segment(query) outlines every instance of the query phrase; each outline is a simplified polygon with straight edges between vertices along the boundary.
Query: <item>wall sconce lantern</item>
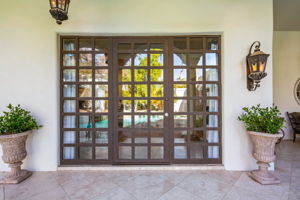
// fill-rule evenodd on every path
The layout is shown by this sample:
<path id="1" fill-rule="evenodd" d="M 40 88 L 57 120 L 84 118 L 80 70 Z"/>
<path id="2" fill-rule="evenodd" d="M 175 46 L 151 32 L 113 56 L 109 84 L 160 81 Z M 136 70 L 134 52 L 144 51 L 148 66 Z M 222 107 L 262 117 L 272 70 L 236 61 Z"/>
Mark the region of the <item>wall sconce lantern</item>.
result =
<path id="1" fill-rule="evenodd" d="M 265 53 L 261 51 L 260 50 L 260 43 L 259 41 L 255 41 L 251 46 L 249 52 L 249 54 L 247 56 L 247 86 L 248 90 L 253 91 L 255 91 L 257 87 L 260 87 L 260 83 L 261 79 L 267 76 L 267 73 L 265 72 L 267 60 L 269 56 L 270 55 Z M 252 54 L 252 49 L 255 44 L 256 44 L 255 48 L 253 53 Z"/>
<path id="2" fill-rule="evenodd" d="M 68 11 L 70 0 L 50 0 L 50 5 L 51 9 L 49 11 L 54 19 L 56 19 L 57 24 L 61 25 L 63 21 L 68 19 Z"/>

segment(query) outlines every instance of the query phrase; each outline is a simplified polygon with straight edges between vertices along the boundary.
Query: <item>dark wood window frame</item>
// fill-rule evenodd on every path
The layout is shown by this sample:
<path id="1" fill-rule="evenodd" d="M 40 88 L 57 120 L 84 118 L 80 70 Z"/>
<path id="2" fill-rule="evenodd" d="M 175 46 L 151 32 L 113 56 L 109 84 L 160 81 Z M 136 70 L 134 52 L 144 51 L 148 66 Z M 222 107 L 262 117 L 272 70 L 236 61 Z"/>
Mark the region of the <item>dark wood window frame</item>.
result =
<path id="1" fill-rule="evenodd" d="M 123 37 L 117 36 L 108 37 L 102 36 L 60 36 L 60 117 L 60 162 L 62 165 L 87 164 L 145 164 L 222 164 L 222 105 L 221 62 L 221 36 L 217 35 L 197 35 L 167 36 L 136 36 L 138 37 L 128 36 Z M 116 93 L 114 91 L 116 87 L 116 74 L 114 57 L 116 56 L 116 49 L 114 46 L 114 41 L 127 40 L 140 40 L 138 39 L 153 40 L 161 40 L 166 41 L 166 66 L 169 71 L 166 88 L 168 101 L 172 101 L 177 98 L 172 96 L 173 84 L 181 84 L 172 80 L 174 68 L 190 70 L 195 68 L 195 66 L 190 66 L 188 58 L 185 66 L 178 66 L 174 67 L 173 60 L 173 53 L 184 54 L 188 55 L 193 54 L 203 54 L 202 76 L 206 78 L 206 69 L 217 69 L 217 75 L 218 79 L 215 81 L 207 81 L 206 79 L 199 81 L 193 80 L 189 80 L 189 74 L 187 71 L 187 82 L 183 83 L 188 85 L 201 84 L 204 89 L 207 84 L 217 84 L 218 96 L 210 97 L 205 94 L 206 89 L 202 90 L 201 98 L 188 97 L 183 97 L 189 102 L 194 99 L 201 99 L 202 103 L 210 99 L 218 100 L 217 106 L 218 112 L 208 112 L 206 103 L 204 103 L 204 110 L 200 112 L 183 112 L 177 113 L 173 112 L 170 102 L 166 111 L 169 113 L 169 117 L 173 117 L 175 114 L 188 115 L 186 123 L 190 124 L 190 115 L 202 115 L 204 126 L 200 128 L 188 127 L 184 129 L 188 131 L 187 137 L 190 137 L 190 131 L 203 131 L 203 136 L 202 141 L 198 143 L 203 149 L 204 159 L 192 159 L 189 154 L 187 159 L 174 159 L 174 146 L 186 146 L 188 152 L 192 142 L 188 139 L 187 144 L 174 144 L 174 120 L 169 120 L 168 128 L 169 130 L 167 145 L 168 150 L 165 152 L 169 158 L 161 162 L 123 162 L 117 160 L 116 140 L 117 134 L 113 132 L 116 128 Z M 97 128 L 93 126 L 87 129 L 79 128 L 79 116 L 83 115 L 87 115 L 91 116 L 91 121 L 94 122 L 96 116 L 102 115 L 108 115 L 109 128 Z M 92 85 L 92 96 L 88 98 L 78 97 L 79 85 L 83 84 Z M 79 113 L 79 100 L 93 100 L 92 112 L 88 113 Z M 107 84 L 109 93 L 108 97 L 95 97 L 95 84 Z M 95 82 L 95 69 L 108 69 L 108 82 Z M 95 100 L 107 100 L 109 112 L 103 113 L 95 113 Z M 88 82 L 79 82 L 79 69 L 88 69 L 92 70 L 92 81 Z M 92 54 L 92 66 L 79 67 L 79 54 Z M 99 53 L 108 54 L 108 61 L 107 66 L 95 66 L 95 55 Z M 93 136 L 90 143 L 79 143 L 79 131 L 84 131 L 91 132 Z M 108 139 L 107 143 L 97 143 L 94 134 L 97 131 L 108 131 Z M 187 44 L 186 50 L 174 49 L 174 38 L 186 38 Z M 76 81 L 64 82 L 64 70 L 71 69 L 76 70 Z M 91 159 L 80 159 L 79 147 L 92 147 Z M 213 130 L 218 131 L 218 143 L 208 143 L 206 136 L 206 131 Z M 96 159 L 95 147 L 100 147 L 107 148 L 108 154 L 108 159 Z M 207 66 L 205 58 L 206 53 L 217 53 L 217 64 L 213 66 Z M 76 116 L 76 121 L 75 128 L 64 128 L 64 116 Z M 195 50 L 190 48 L 190 40 L 194 38 L 203 38 L 203 48 Z M 64 97 L 64 85 L 76 85 L 75 97 Z M 75 112 L 64 112 L 64 100 L 76 100 Z M 63 58 L 65 54 L 75 54 L 75 66 L 64 66 Z M 79 39 L 89 39 L 91 42 L 91 50 L 79 51 Z M 64 143 L 64 131 L 75 131 L 75 140 L 73 144 L 69 143 Z M 96 39 L 107 39 L 107 49 L 103 50 L 95 51 Z M 74 147 L 74 153 L 75 159 L 64 159 L 64 147 Z M 64 40 L 68 39 L 75 40 L 75 51 L 64 50 Z M 218 147 L 218 158 L 207 158 L 208 146 L 213 147 Z M 218 127 L 206 127 L 207 121 L 209 115 L 216 115 Z M 215 38 L 218 42 L 218 48 L 215 50 L 208 50 L 209 40 Z M 189 86 L 186 90 L 189 91 Z"/>

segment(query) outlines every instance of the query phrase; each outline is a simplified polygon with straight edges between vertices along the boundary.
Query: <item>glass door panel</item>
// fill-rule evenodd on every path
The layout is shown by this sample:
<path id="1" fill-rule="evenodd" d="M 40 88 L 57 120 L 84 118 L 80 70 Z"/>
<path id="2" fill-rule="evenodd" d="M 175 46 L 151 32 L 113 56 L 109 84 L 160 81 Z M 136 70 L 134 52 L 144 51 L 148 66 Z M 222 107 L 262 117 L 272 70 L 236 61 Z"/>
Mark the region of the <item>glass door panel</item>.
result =
<path id="1" fill-rule="evenodd" d="M 114 51 L 115 55 L 114 66 L 116 84 L 114 88 L 116 96 L 115 101 L 116 106 L 114 115 L 117 122 L 115 128 L 115 148 L 114 161 L 117 163 L 168 163 L 170 159 L 169 155 L 168 142 L 168 113 L 168 105 L 166 87 L 167 83 L 165 74 L 168 61 L 165 49 L 167 49 L 167 40 L 155 39 L 129 39 L 123 40 L 114 40 Z"/>

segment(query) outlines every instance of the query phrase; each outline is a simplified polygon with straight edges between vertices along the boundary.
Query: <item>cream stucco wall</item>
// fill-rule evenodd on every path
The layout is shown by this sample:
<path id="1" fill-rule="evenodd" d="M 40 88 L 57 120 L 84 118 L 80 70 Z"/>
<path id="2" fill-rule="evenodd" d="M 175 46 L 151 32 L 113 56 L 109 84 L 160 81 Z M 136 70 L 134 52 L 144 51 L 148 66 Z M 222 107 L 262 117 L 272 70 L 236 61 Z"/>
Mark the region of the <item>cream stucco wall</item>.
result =
<path id="1" fill-rule="evenodd" d="M 285 131 L 286 135 L 285 139 L 291 139 L 293 135 L 292 134 L 292 130 L 286 114 L 286 112 L 300 112 L 300 105 L 296 101 L 294 97 L 294 87 L 296 82 L 300 77 L 300 31 L 275 31 L 273 41 L 273 61 L 274 65 L 273 72 L 274 76 L 273 77 L 274 104 L 278 106 L 280 110 L 285 117 L 287 121 Z"/>
<path id="2" fill-rule="evenodd" d="M 28 156 L 24 166 L 32 170 L 55 170 L 59 162 L 58 152 L 59 148 L 59 104 L 58 100 L 59 82 L 57 37 L 57 33 L 75 33 L 84 34 L 89 33 L 101 35 L 107 34 L 120 35 L 162 35 L 185 34 L 222 34 L 223 55 L 222 60 L 223 104 L 223 156 L 225 168 L 229 170 L 245 170 L 252 169 L 256 166 L 251 154 L 252 146 L 243 126 L 237 119 L 242 107 L 259 103 L 266 105 L 272 105 L 272 59 L 269 59 L 267 70 L 268 76 L 262 81 L 261 88 L 254 92 L 250 92 L 246 90 L 245 59 L 249 47 L 253 41 L 258 40 L 262 42 L 262 50 L 272 55 L 272 37 L 273 33 L 272 0 L 214 0 L 210 1 L 202 0 L 154 0 L 150 1 L 130 0 L 92 0 L 86 1 L 72 0 L 70 7 L 70 20 L 58 27 L 48 12 L 49 7 L 48 1 L 35 0 L 19 1 L 5 1 L 1 3 L 0 12 L 0 71 L 0 107 L 1 111 L 9 103 L 20 104 L 31 111 L 44 126 L 28 140 Z M 0 162 L 0 170 L 6 170 L 7 166 Z"/>

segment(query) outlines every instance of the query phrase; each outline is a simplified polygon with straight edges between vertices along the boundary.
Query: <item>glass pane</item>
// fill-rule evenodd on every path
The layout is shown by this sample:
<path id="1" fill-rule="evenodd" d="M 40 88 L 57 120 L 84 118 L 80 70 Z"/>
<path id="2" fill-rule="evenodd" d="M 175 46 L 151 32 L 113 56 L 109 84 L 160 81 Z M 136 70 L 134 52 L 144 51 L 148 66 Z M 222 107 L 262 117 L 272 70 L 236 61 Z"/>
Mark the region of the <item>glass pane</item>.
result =
<path id="1" fill-rule="evenodd" d="M 108 66 L 108 54 L 106 53 L 103 53 L 99 54 L 95 54 L 95 66 Z"/>
<path id="2" fill-rule="evenodd" d="M 150 87 L 150 96 L 153 97 L 163 97 L 164 95 L 163 85 L 161 84 L 151 84 Z"/>
<path id="3" fill-rule="evenodd" d="M 79 153 L 80 159 L 92 159 L 92 147 L 79 147 L 80 152 Z"/>
<path id="4" fill-rule="evenodd" d="M 163 57 L 165 56 L 162 54 L 151 54 L 150 57 L 150 66 L 163 66 L 164 64 Z"/>
<path id="5" fill-rule="evenodd" d="M 147 54 L 136 54 L 134 57 L 134 66 L 146 66 L 148 65 L 148 61 Z"/>
<path id="6" fill-rule="evenodd" d="M 66 82 L 72 82 L 76 81 L 76 70 L 70 69 L 66 69 L 68 70 L 63 70 L 63 81 Z"/>
<path id="7" fill-rule="evenodd" d="M 137 97 L 147 97 L 148 95 L 148 88 L 146 84 L 138 84 L 134 85 L 135 90 L 134 91 L 134 96 Z"/>
<path id="8" fill-rule="evenodd" d="M 186 38 L 182 38 L 178 37 L 179 38 L 175 38 L 174 41 L 174 50 L 182 50 L 187 49 L 187 40 Z"/>
<path id="9" fill-rule="evenodd" d="M 190 110 L 188 111 L 193 112 L 202 112 L 204 111 L 204 107 L 203 103 L 201 99 L 196 99 L 198 100 L 190 100 Z"/>
<path id="10" fill-rule="evenodd" d="M 217 69 L 206 69 L 206 81 L 218 81 L 218 73 Z"/>
<path id="11" fill-rule="evenodd" d="M 64 54 L 63 57 L 63 65 L 66 66 L 75 66 L 76 64 L 75 54 Z"/>
<path id="12" fill-rule="evenodd" d="M 174 149 L 174 158 L 177 159 L 187 159 L 187 147 L 185 146 L 175 146 Z"/>
<path id="13" fill-rule="evenodd" d="M 74 116 L 64 116 L 63 121 L 63 128 L 76 128 L 76 117 Z"/>
<path id="14" fill-rule="evenodd" d="M 108 85 L 95 85 L 95 96 L 98 97 L 108 97 Z"/>
<path id="15" fill-rule="evenodd" d="M 154 130 L 156 131 L 151 131 L 150 134 L 151 139 L 151 143 L 164 143 L 164 135 L 162 131 Z"/>
<path id="16" fill-rule="evenodd" d="M 174 143 L 186 143 L 187 141 L 187 131 L 185 130 L 175 130 L 174 133 Z"/>
<path id="17" fill-rule="evenodd" d="M 174 115 L 174 128 L 186 128 L 187 126 L 187 115 Z"/>
<path id="18" fill-rule="evenodd" d="M 119 158 L 122 159 L 131 159 L 132 157 L 132 148 L 129 146 L 120 146 L 119 149 Z"/>
<path id="19" fill-rule="evenodd" d="M 208 146 L 208 153 L 207 151 L 208 155 L 208 158 L 215 158 L 215 159 L 219 158 L 219 147 L 217 146 Z"/>
<path id="20" fill-rule="evenodd" d="M 218 143 L 219 141 L 218 131 L 216 130 L 210 130 L 206 131 L 207 142 L 210 143 Z"/>
<path id="21" fill-rule="evenodd" d="M 185 84 L 174 84 L 174 97 L 182 97 L 187 96 L 187 85 Z"/>
<path id="22" fill-rule="evenodd" d="M 149 107 L 148 104 L 148 100 L 135 100 L 134 103 L 134 112 L 147 112 Z"/>
<path id="23" fill-rule="evenodd" d="M 202 69 L 189 69 L 189 80 L 192 81 L 203 81 L 203 74 Z"/>
<path id="24" fill-rule="evenodd" d="M 137 143 L 148 143 L 148 138 L 149 132 L 147 131 L 136 131 L 134 135 L 135 139 L 134 137 L 134 142 Z"/>
<path id="25" fill-rule="evenodd" d="M 103 51 L 108 49 L 108 40 L 106 39 L 96 39 L 95 42 L 95 51 Z"/>
<path id="26" fill-rule="evenodd" d="M 146 147 L 142 146 L 136 146 L 135 149 L 135 159 L 147 159 L 148 157 L 148 148 L 145 146 Z"/>
<path id="27" fill-rule="evenodd" d="M 135 69 L 134 72 L 134 81 L 137 82 L 143 82 L 147 81 L 148 70 L 146 69 Z"/>
<path id="28" fill-rule="evenodd" d="M 108 147 L 104 146 L 106 147 L 100 146 L 102 147 L 95 147 L 95 155 L 96 159 L 108 159 Z"/>
<path id="29" fill-rule="evenodd" d="M 190 141 L 193 142 L 203 142 L 204 140 L 204 132 L 200 130 L 193 130 L 190 134 Z"/>
<path id="30" fill-rule="evenodd" d="M 118 54 L 118 65 L 121 66 L 131 66 L 131 54 Z"/>
<path id="31" fill-rule="evenodd" d="M 173 69 L 173 81 L 186 81 L 187 79 L 187 75 L 186 71 L 188 70 L 184 69 Z"/>
<path id="32" fill-rule="evenodd" d="M 67 159 L 65 160 L 70 159 L 75 159 L 75 147 L 64 147 L 63 150 L 63 159 Z"/>
<path id="33" fill-rule="evenodd" d="M 63 50 L 66 51 L 72 51 L 76 50 L 76 45 L 75 47 L 76 41 L 75 39 L 63 39 Z"/>
<path id="34" fill-rule="evenodd" d="M 196 144 L 192 143 L 191 145 L 190 143 L 190 158 L 193 159 L 203 159 L 203 146 L 200 144 Z"/>
<path id="35" fill-rule="evenodd" d="M 148 44 L 146 43 L 135 43 L 134 46 L 134 50 L 143 51 L 147 51 L 148 49 Z"/>
<path id="36" fill-rule="evenodd" d="M 154 82 L 154 81 L 158 81 L 160 82 L 164 80 L 163 77 L 163 69 L 150 69 L 150 80 Z"/>
<path id="37" fill-rule="evenodd" d="M 190 127 L 193 128 L 198 128 L 203 127 L 204 124 L 203 117 L 202 115 L 190 115 Z"/>
<path id="38" fill-rule="evenodd" d="M 190 61 L 190 66 L 202 66 L 203 64 L 203 54 L 191 54 L 189 55 Z"/>
<path id="39" fill-rule="evenodd" d="M 218 96 L 218 85 L 216 84 L 206 84 L 206 95 L 209 96 Z"/>
<path id="40" fill-rule="evenodd" d="M 80 116 L 79 117 L 79 127 L 82 128 L 92 128 L 92 117 L 88 115 L 82 115 Z"/>
<path id="41" fill-rule="evenodd" d="M 203 38 L 190 38 L 190 49 L 197 50 L 199 50 L 203 49 Z"/>
<path id="42" fill-rule="evenodd" d="M 79 66 L 92 66 L 92 54 L 80 54 L 79 57 Z"/>
<path id="43" fill-rule="evenodd" d="M 131 97 L 132 90 L 132 86 L 131 85 L 123 84 L 121 85 L 119 85 L 118 88 L 118 92 L 119 96 L 124 97 Z"/>
<path id="44" fill-rule="evenodd" d="M 131 100 L 119 100 L 118 105 L 118 112 L 131 112 L 132 108 Z"/>
<path id="45" fill-rule="evenodd" d="M 218 112 L 218 100 L 207 100 L 207 107 L 206 107 L 208 112 Z"/>
<path id="46" fill-rule="evenodd" d="M 64 85 L 63 91 L 64 93 L 64 97 L 75 97 L 76 95 L 76 85 Z"/>
<path id="47" fill-rule="evenodd" d="M 108 111 L 108 100 L 95 100 L 95 112 L 103 112 L 107 113 Z"/>
<path id="48" fill-rule="evenodd" d="M 85 70 L 79 70 L 79 81 L 82 82 L 91 82 L 92 80 L 92 70 L 88 69 L 83 69 Z"/>
<path id="49" fill-rule="evenodd" d="M 129 69 L 119 69 L 118 72 L 118 81 L 121 82 L 130 82 L 131 80 L 131 70 Z"/>
<path id="50" fill-rule="evenodd" d="M 146 115 L 134 115 L 134 117 L 135 123 L 134 121 L 135 128 L 147 128 L 148 126 L 148 116 Z"/>
<path id="51" fill-rule="evenodd" d="M 131 50 L 131 44 L 129 43 L 119 43 L 118 46 L 118 50 Z"/>
<path id="52" fill-rule="evenodd" d="M 108 144 L 108 132 L 106 131 L 96 131 L 95 134 L 95 143 L 104 144 Z"/>
<path id="53" fill-rule="evenodd" d="M 132 132 L 130 131 L 119 131 L 118 134 L 118 142 L 121 143 L 127 143 L 125 144 L 129 143 L 132 143 Z"/>
<path id="54" fill-rule="evenodd" d="M 118 127 L 121 128 L 130 128 L 132 124 L 132 122 L 131 115 L 120 115 L 122 116 L 118 116 Z"/>
<path id="55" fill-rule="evenodd" d="M 206 65 L 209 66 L 213 66 L 218 65 L 218 57 L 217 53 L 206 53 Z"/>
<path id="56" fill-rule="evenodd" d="M 187 100 L 181 99 L 175 99 L 174 102 L 174 112 L 187 112 Z"/>
<path id="57" fill-rule="evenodd" d="M 163 51 L 164 49 L 164 44 L 160 43 L 153 43 L 151 44 L 150 45 L 150 51 Z"/>
<path id="58" fill-rule="evenodd" d="M 74 100 L 64 100 L 63 107 L 63 111 L 66 112 L 75 112 L 76 106 L 76 101 Z"/>
<path id="59" fill-rule="evenodd" d="M 216 115 L 208 115 L 207 118 L 207 127 L 218 127 L 218 116 Z"/>
<path id="60" fill-rule="evenodd" d="M 78 90 L 79 94 L 79 97 L 92 97 L 92 85 L 79 85 L 79 92 Z"/>
<path id="61" fill-rule="evenodd" d="M 79 112 L 92 112 L 92 100 L 79 100 Z"/>
<path id="62" fill-rule="evenodd" d="M 176 53 L 177 54 L 173 54 L 173 65 L 176 66 L 186 66 L 187 60 L 187 56 L 186 54 L 182 54 Z"/>
<path id="63" fill-rule="evenodd" d="M 66 144 L 75 144 L 76 138 L 76 134 L 75 136 L 76 132 L 74 131 L 64 131 L 63 138 L 63 143 Z"/>
<path id="64" fill-rule="evenodd" d="M 95 70 L 95 81 L 98 82 L 108 82 L 108 69 L 99 69 Z"/>
<path id="65" fill-rule="evenodd" d="M 189 96 L 196 97 L 202 96 L 203 94 L 203 89 L 202 84 L 190 84 L 189 87 Z"/>
<path id="66" fill-rule="evenodd" d="M 82 143 L 92 143 L 92 132 L 90 131 L 80 131 L 79 134 L 79 142 Z"/>
<path id="67" fill-rule="evenodd" d="M 153 112 L 164 112 L 164 101 L 162 100 L 150 100 L 150 111 Z"/>
<path id="68" fill-rule="evenodd" d="M 79 39 L 79 50 L 82 51 L 91 51 L 92 49 L 92 43 L 91 39 Z"/>
<path id="69" fill-rule="evenodd" d="M 151 159 L 163 159 L 164 157 L 164 147 L 162 146 L 151 146 Z"/>
<path id="70" fill-rule="evenodd" d="M 102 115 L 98 116 L 95 116 L 95 128 L 108 128 L 108 116 L 106 115 Z"/>
<path id="71" fill-rule="evenodd" d="M 219 41 L 218 38 L 208 38 L 207 41 L 207 46 L 208 50 L 218 50 L 219 46 L 218 41 Z"/>
<path id="72" fill-rule="evenodd" d="M 153 128 L 163 128 L 164 126 L 164 116 L 162 115 L 151 115 L 150 118 L 150 127 Z"/>

